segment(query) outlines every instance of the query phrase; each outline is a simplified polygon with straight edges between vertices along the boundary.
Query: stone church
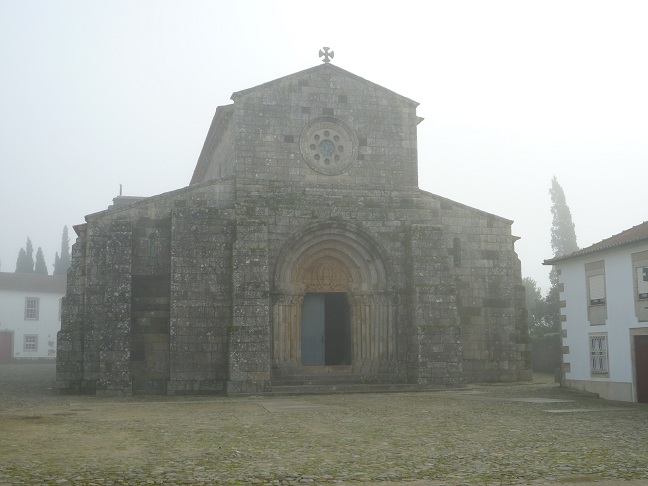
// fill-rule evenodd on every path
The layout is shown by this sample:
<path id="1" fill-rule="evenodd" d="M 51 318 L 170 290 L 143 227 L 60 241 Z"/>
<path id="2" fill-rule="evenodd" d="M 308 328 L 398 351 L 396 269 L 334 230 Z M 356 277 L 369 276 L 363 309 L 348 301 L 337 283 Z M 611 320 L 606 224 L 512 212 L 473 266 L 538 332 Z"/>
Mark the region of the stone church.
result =
<path id="1" fill-rule="evenodd" d="M 87 216 L 76 232 L 58 342 L 56 389 L 60 392 L 120 396 L 135 394 L 251 394 L 275 392 L 291 384 L 324 383 L 337 390 L 386 383 L 394 389 L 425 389 L 460 386 L 470 382 L 530 380 L 528 336 L 525 324 L 524 295 L 511 221 L 419 189 L 417 170 L 417 103 L 328 62 L 322 64 L 233 94 L 231 104 L 217 108 L 189 186 L 148 198 L 117 197 L 107 210 Z"/>

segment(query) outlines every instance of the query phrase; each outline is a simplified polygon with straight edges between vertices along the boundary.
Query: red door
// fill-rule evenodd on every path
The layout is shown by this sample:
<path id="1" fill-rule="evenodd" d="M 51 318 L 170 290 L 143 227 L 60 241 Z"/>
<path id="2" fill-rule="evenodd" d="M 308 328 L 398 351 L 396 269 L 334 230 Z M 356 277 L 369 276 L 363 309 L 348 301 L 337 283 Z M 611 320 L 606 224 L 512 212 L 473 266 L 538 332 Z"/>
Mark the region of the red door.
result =
<path id="1" fill-rule="evenodd" d="M 637 401 L 643 403 L 648 403 L 648 336 L 634 336 L 635 352 L 635 365 L 637 385 Z"/>
<path id="2" fill-rule="evenodd" d="M 13 355 L 13 331 L 0 331 L 0 364 L 6 364 L 11 362 Z"/>

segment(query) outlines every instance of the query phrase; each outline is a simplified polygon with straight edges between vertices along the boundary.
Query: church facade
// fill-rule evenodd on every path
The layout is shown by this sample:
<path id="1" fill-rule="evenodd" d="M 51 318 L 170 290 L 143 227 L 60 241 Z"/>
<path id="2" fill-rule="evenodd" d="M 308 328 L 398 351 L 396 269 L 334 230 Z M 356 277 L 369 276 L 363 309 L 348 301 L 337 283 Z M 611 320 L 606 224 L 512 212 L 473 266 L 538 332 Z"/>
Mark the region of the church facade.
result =
<path id="1" fill-rule="evenodd" d="M 232 95 L 232 105 L 218 106 L 189 186 L 152 197 L 117 202 L 107 210 L 86 216 L 86 222 L 77 227 L 58 343 L 56 390 L 63 392 L 117 396 L 136 394 L 247 394 L 269 392 L 294 378 L 317 377 L 348 384 L 377 383 L 409 384 L 422 388 L 460 386 L 468 382 L 530 380 L 529 348 L 524 315 L 524 296 L 511 221 L 418 189 L 417 171 L 417 103 L 327 62 L 317 66 Z"/>

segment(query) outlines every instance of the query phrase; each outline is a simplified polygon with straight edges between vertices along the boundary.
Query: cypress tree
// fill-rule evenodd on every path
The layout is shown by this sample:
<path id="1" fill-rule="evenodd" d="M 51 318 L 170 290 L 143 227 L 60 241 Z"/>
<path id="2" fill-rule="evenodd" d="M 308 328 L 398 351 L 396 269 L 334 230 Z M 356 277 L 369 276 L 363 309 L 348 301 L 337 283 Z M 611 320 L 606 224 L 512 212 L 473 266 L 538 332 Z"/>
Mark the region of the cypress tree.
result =
<path id="1" fill-rule="evenodd" d="M 578 250 L 575 231 L 575 227 L 570 210 L 566 202 L 565 193 L 554 175 L 552 182 L 552 186 L 550 192 L 552 204 L 551 211 L 553 217 L 551 231 L 551 246 L 555 257 L 566 255 Z"/>
<path id="2" fill-rule="evenodd" d="M 32 243 L 29 237 L 27 238 L 26 247 L 26 254 L 27 258 L 26 269 L 28 268 L 28 270 L 24 273 L 34 273 L 34 267 L 33 248 Z"/>
<path id="3" fill-rule="evenodd" d="M 21 248 L 18 255 L 16 263 L 16 273 L 28 273 L 26 274 L 34 273 L 33 249 L 31 241 L 28 237 L 27 239 L 26 248 Z"/>
<path id="4" fill-rule="evenodd" d="M 35 263 L 34 272 L 36 274 L 44 275 L 48 275 L 48 270 L 46 265 L 41 247 L 38 247 L 36 255 L 36 259 Z"/>
<path id="5" fill-rule="evenodd" d="M 27 256 L 25 249 L 21 248 L 18 255 L 16 263 L 16 268 L 15 273 L 31 273 L 28 265 Z"/>
<path id="6" fill-rule="evenodd" d="M 64 226 L 62 235 L 61 246 L 61 250 L 60 257 L 57 252 L 55 259 L 53 275 L 66 275 L 71 263 L 68 230 L 67 226 Z"/>
<path id="7" fill-rule="evenodd" d="M 552 216 L 551 237 L 551 246 L 555 257 L 567 255 L 578 250 L 575 229 L 570 210 L 566 202 L 565 193 L 554 175 L 550 192 L 552 204 L 551 209 Z M 545 319 L 549 326 L 550 330 L 557 332 L 560 328 L 560 304 L 558 275 L 554 266 L 549 273 L 551 286 L 545 298 Z"/>

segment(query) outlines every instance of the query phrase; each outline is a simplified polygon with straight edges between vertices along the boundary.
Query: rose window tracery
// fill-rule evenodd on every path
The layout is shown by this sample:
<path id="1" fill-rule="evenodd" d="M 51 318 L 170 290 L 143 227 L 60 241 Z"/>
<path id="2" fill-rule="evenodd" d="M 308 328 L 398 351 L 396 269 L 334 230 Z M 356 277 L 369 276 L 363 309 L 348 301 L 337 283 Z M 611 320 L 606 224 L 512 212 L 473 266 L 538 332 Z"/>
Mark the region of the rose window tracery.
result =
<path id="1" fill-rule="evenodd" d="M 341 121 L 333 118 L 316 119 L 306 127 L 302 133 L 300 147 L 304 161 L 314 170 L 325 175 L 336 175 L 347 171 L 355 161 L 357 157 L 357 138 L 353 130 Z"/>

